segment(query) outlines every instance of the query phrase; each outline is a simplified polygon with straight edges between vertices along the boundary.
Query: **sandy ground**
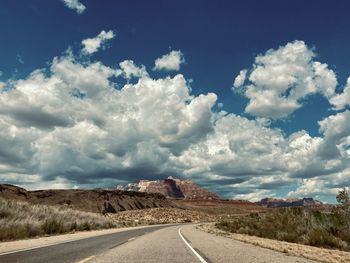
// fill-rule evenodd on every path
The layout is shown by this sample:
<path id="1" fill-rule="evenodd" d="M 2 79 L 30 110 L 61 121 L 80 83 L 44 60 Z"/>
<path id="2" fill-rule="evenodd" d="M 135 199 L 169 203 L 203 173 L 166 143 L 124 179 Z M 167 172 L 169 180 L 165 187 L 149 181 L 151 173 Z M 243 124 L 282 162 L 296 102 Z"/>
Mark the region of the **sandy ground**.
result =
<path id="1" fill-rule="evenodd" d="M 131 227 L 125 228 L 111 229 L 91 231 L 85 231 L 67 234 L 53 236 L 41 237 L 32 239 L 28 239 L 15 241 L 4 242 L 0 242 L 0 254 L 10 252 L 30 249 L 38 247 L 47 246 L 60 243 L 68 242 L 81 239 L 107 234 L 125 231 L 132 229 L 145 228 L 154 226 L 156 225 L 148 226 Z"/>

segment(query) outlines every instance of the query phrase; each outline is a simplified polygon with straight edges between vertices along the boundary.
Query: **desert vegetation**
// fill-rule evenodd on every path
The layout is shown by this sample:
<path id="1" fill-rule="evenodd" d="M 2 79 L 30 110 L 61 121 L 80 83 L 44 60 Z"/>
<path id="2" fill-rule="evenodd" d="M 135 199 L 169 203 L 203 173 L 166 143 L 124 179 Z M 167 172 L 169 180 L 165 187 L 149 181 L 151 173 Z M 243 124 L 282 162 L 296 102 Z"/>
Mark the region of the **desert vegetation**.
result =
<path id="1" fill-rule="evenodd" d="M 0 198 L 0 241 L 12 240 L 47 235 L 58 234 L 75 231 L 88 230 L 92 230 L 115 227 L 115 223 L 102 215 L 74 210 L 68 208 L 42 205 L 35 205 L 20 201 L 12 200 L 8 200 Z"/>
<path id="2" fill-rule="evenodd" d="M 211 222 L 215 221 L 216 217 L 207 214 L 203 212 L 187 210 L 178 208 L 149 208 L 149 209 L 126 211 L 121 212 L 114 214 L 109 214 L 109 217 L 113 219 L 117 223 L 123 226 L 151 225 L 157 224 L 176 223 L 187 223 L 191 222 L 195 223 L 204 222 Z"/>
<path id="3" fill-rule="evenodd" d="M 335 248 L 343 250 L 350 251 L 350 205 L 349 190 L 343 189 L 338 193 L 337 200 L 339 203 L 331 213 L 324 213 L 301 207 L 278 208 L 273 210 L 269 213 L 262 214 L 256 213 L 252 213 L 248 216 L 241 217 L 228 221 L 222 221 L 216 224 L 216 227 L 227 232 L 244 234 L 272 239 L 309 245 L 328 248 Z"/>

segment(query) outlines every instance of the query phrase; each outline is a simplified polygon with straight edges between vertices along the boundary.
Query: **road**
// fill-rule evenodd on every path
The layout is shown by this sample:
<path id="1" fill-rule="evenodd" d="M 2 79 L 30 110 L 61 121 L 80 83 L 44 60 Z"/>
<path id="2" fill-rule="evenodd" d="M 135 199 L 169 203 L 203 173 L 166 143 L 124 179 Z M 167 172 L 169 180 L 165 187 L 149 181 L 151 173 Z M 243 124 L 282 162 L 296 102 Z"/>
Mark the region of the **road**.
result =
<path id="1" fill-rule="evenodd" d="M 196 229 L 194 225 L 179 225 L 171 226 L 158 226 L 145 229 L 141 229 L 129 230 L 117 233 L 94 237 L 46 247 L 20 252 L 0 256 L 0 262 L 33 262 L 37 263 L 44 262 L 78 262 L 82 263 L 119 262 L 137 263 L 141 262 L 190 263 L 225 263 L 232 262 L 261 263 L 265 262 L 272 263 L 282 262 L 287 263 L 310 263 L 314 262 L 303 258 L 294 257 L 281 253 L 236 241 L 223 237 L 212 235 Z"/>
<path id="2" fill-rule="evenodd" d="M 118 246 L 126 242 L 130 239 L 164 228 L 169 226 L 156 226 L 154 227 L 136 229 L 110 234 L 82 239 L 70 242 L 23 251 L 2 255 L 0 255 L 0 263 L 49 263 L 78 262 L 91 256 L 105 252 Z"/>

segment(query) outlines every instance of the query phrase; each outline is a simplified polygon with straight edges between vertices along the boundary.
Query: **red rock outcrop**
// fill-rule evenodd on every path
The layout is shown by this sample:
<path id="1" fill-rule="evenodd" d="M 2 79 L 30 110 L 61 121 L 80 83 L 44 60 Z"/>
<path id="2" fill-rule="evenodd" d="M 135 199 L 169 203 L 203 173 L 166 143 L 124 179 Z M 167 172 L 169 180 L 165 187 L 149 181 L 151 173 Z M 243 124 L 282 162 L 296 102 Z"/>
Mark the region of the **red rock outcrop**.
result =
<path id="1" fill-rule="evenodd" d="M 168 179 L 151 181 L 147 180 L 141 180 L 137 183 L 132 183 L 125 186 L 117 186 L 117 189 L 121 189 L 129 191 L 134 191 L 152 193 L 159 193 L 169 198 L 184 199 L 221 199 L 216 193 L 211 192 L 206 189 L 201 187 L 190 180 L 181 180 L 168 177 Z"/>

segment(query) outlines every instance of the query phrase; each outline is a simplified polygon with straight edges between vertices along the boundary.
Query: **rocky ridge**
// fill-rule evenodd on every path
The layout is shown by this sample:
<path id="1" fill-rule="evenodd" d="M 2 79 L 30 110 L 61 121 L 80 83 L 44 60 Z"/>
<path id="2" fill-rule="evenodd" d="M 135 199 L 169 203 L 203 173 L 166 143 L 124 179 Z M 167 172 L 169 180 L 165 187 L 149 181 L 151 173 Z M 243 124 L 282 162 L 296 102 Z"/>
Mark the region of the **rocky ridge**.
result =
<path id="1" fill-rule="evenodd" d="M 256 204 L 267 208 L 286 207 L 305 206 L 311 206 L 319 205 L 323 204 L 319 201 L 312 198 L 304 198 L 300 199 L 294 198 L 287 199 L 267 198 L 263 198 L 265 199 L 261 199 L 258 203 L 257 201 Z"/>
<path id="2" fill-rule="evenodd" d="M 25 201 L 34 204 L 55 205 L 59 205 L 82 211 L 101 213 L 116 213 L 121 211 L 151 208 L 167 207 L 168 208 L 177 207 L 174 203 L 167 199 L 162 195 L 158 193 L 154 193 L 136 192 L 116 190 L 97 189 L 87 190 L 75 190 L 71 189 L 59 190 L 46 190 L 28 191 L 25 189 L 17 186 L 6 184 L 0 184 L 0 198 Z"/>
<path id="3" fill-rule="evenodd" d="M 181 199 L 185 199 L 189 200 L 194 199 L 204 199 L 208 200 L 217 199 L 221 198 L 215 193 L 209 191 L 192 182 L 192 180 L 185 180 L 175 179 L 171 177 L 166 178 L 168 179 L 151 181 L 149 180 L 141 180 L 136 183 L 130 183 L 124 186 L 120 185 L 116 186 L 118 190 L 133 191 L 139 192 L 154 193 L 159 193 L 169 198 Z"/>

